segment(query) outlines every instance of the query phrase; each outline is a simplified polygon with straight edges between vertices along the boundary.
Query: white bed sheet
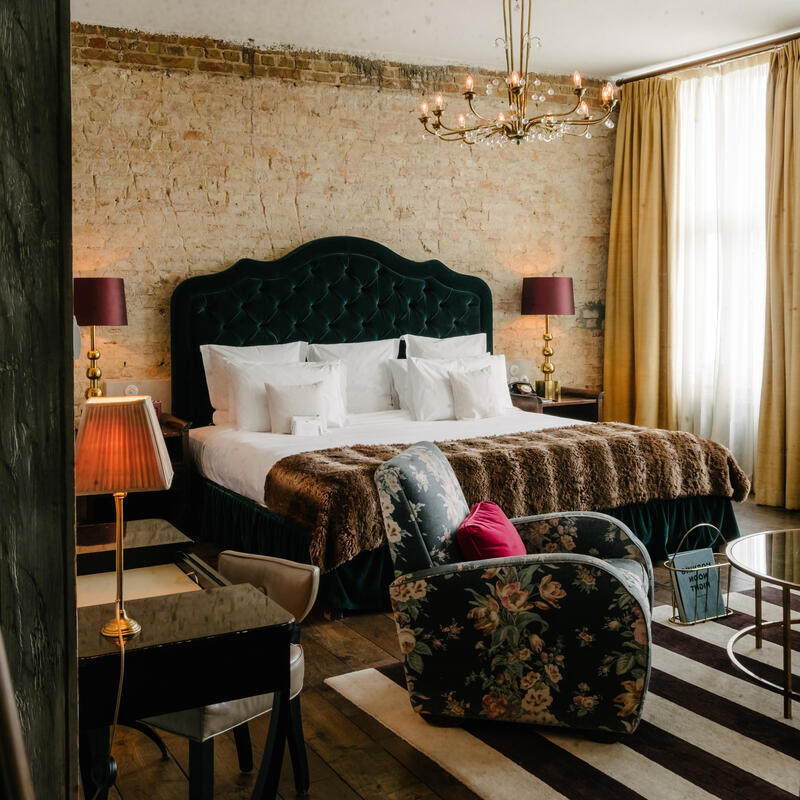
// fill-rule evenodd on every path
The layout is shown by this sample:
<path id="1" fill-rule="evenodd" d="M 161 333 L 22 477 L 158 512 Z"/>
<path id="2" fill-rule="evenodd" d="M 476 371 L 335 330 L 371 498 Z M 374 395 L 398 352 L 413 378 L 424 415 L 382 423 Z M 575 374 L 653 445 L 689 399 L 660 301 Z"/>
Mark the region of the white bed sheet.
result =
<path id="1" fill-rule="evenodd" d="M 503 416 L 477 420 L 415 421 L 405 409 L 350 415 L 346 427 L 329 430 L 325 435 L 307 437 L 260 432 L 240 431 L 229 425 L 209 426 L 190 430 L 190 447 L 193 460 L 199 472 L 207 478 L 235 492 L 263 505 L 265 478 L 272 466 L 282 458 L 304 452 L 360 444 L 408 444 L 420 441 L 439 441 L 516 433 L 586 423 L 579 421 L 513 409 Z"/>

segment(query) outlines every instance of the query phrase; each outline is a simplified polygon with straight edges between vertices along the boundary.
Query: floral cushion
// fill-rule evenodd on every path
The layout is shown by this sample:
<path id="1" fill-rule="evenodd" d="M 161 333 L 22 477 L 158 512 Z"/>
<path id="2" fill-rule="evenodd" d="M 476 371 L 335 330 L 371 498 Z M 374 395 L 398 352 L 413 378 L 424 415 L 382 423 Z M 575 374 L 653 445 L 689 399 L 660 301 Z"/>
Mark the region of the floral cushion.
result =
<path id="1" fill-rule="evenodd" d="M 615 568 L 596 558 L 579 555 L 522 556 L 454 565 L 400 578 L 391 585 L 390 592 L 412 706 L 422 714 L 491 719 L 632 733 L 638 724 L 649 677 L 650 617 L 646 594 L 629 592 Z"/>
<path id="2" fill-rule="evenodd" d="M 454 534 L 468 513 L 469 509 L 458 481 L 448 461 L 436 445 L 420 441 L 380 466 L 375 476 L 386 531 L 396 576 L 434 565 L 448 564 L 461 560 L 461 555 Z"/>

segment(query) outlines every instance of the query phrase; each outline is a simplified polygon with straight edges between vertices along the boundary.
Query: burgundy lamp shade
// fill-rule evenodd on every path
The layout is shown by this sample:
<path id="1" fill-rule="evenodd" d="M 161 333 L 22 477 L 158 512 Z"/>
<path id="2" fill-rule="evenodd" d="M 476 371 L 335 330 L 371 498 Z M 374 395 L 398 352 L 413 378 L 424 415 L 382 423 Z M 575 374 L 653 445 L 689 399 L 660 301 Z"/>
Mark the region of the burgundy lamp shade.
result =
<path id="1" fill-rule="evenodd" d="M 114 278 L 92 277 L 92 278 L 74 278 L 74 313 L 79 325 L 84 326 L 92 325 L 103 326 L 122 326 L 127 325 L 127 315 L 124 282 L 123 278 Z"/>
<path id="2" fill-rule="evenodd" d="M 527 277 L 523 279 L 521 314 L 526 315 L 573 315 L 574 311 L 573 281 L 571 277 Z"/>

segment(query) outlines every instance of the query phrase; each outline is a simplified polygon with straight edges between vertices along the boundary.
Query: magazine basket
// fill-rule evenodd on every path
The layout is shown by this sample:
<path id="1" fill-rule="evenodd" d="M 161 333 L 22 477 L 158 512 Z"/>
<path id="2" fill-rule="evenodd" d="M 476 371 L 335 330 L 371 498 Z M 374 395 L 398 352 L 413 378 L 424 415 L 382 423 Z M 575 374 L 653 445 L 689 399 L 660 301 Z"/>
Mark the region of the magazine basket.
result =
<path id="1" fill-rule="evenodd" d="M 670 571 L 672 592 L 672 609 L 673 613 L 668 622 L 683 626 L 689 626 L 716 619 L 727 617 L 733 613 L 729 606 L 731 571 L 731 565 L 723 553 L 713 553 L 714 563 L 708 565 L 689 568 L 680 568 L 675 566 L 673 562 L 674 556 L 680 551 L 690 534 L 698 528 L 707 527 L 713 529 L 727 546 L 727 541 L 720 529 L 709 523 L 700 523 L 687 530 L 671 557 L 664 562 L 664 566 Z M 722 590 L 725 610 L 725 614 L 718 614 L 713 616 L 697 617 L 697 605 L 699 601 L 699 595 L 695 595 L 695 618 L 690 621 L 681 620 L 679 611 L 677 595 L 678 589 L 677 574 L 688 576 L 706 570 L 716 570 L 719 576 L 718 587 L 722 588 L 724 579 L 724 590 Z M 706 584 L 706 591 L 704 608 L 708 608 L 708 594 L 711 584 L 710 580 Z"/>

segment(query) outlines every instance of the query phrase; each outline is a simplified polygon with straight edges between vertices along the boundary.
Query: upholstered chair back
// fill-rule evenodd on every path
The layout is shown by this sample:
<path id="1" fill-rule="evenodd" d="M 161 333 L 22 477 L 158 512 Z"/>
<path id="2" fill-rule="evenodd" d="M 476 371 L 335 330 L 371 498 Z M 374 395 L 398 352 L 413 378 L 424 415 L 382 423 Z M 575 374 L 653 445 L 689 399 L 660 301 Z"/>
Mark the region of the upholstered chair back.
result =
<path id="1" fill-rule="evenodd" d="M 418 442 L 377 468 L 375 476 L 388 542 L 396 576 L 437 565 L 452 563 L 462 560 L 454 534 L 468 514 L 469 508 L 458 480 L 444 454 L 432 442 Z"/>

